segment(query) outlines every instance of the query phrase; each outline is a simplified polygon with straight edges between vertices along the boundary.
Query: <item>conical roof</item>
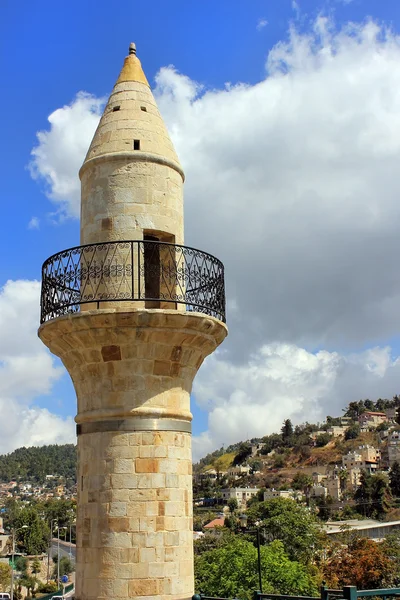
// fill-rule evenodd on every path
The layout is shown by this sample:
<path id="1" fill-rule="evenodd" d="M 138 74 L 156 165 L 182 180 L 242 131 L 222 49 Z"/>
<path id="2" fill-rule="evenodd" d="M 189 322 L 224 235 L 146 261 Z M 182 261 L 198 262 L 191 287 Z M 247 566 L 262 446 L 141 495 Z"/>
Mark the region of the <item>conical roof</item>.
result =
<path id="1" fill-rule="evenodd" d="M 164 163 L 174 168 L 183 175 L 183 171 L 164 122 L 161 116 L 140 62 L 136 54 L 135 44 L 131 44 L 122 69 L 108 101 L 90 146 L 83 165 L 81 171 L 94 159 L 111 155 L 127 155 L 131 154 L 133 158 Z"/>

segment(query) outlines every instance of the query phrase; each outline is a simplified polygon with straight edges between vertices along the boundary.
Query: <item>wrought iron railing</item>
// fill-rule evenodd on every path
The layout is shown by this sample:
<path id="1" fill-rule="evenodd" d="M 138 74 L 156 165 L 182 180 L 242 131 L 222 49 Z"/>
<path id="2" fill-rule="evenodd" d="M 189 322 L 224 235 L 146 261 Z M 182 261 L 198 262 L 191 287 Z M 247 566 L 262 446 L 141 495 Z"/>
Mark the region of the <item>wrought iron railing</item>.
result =
<path id="1" fill-rule="evenodd" d="M 225 305 L 224 268 L 222 263 L 212 255 L 190 247 L 163 242 L 162 241 L 120 241 L 78 246 L 53 255 L 44 262 L 42 269 L 41 314 L 41 323 L 69 313 L 79 312 L 81 305 L 95 304 L 94 309 L 108 302 L 143 302 L 146 308 L 172 308 L 178 304 L 185 305 L 185 310 L 205 313 L 225 322 Z"/>

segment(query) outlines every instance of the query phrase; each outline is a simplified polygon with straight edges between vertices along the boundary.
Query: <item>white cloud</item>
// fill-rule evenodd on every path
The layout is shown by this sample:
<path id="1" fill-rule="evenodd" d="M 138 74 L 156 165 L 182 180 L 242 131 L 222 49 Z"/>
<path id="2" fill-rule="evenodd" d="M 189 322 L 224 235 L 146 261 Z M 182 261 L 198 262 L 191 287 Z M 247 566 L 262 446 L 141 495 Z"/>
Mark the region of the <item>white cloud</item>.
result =
<path id="1" fill-rule="evenodd" d="M 258 21 L 256 28 L 259 32 L 260 31 L 268 25 L 268 20 L 267 20 L 264 18 L 260 18 Z"/>
<path id="2" fill-rule="evenodd" d="M 28 224 L 28 229 L 32 230 L 39 229 L 40 225 L 40 221 L 39 218 L 34 216 L 34 217 L 31 218 Z"/>
<path id="3" fill-rule="evenodd" d="M 197 389 L 200 403 L 211 397 L 209 431 L 202 443 L 240 440 L 260 413 L 267 428 L 277 428 L 285 415 L 307 420 L 332 406 L 339 408 L 354 398 L 390 395 L 399 391 L 400 374 L 387 349 L 345 356 L 354 349 L 376 344 L 400 334 L 399 217 L 400 180 L 397 175 L 400 153 L 400 37 L 371 21 L 360 24 L 350 23 L 337 30 L 331 21 L 320 16 L 308 31 L 300 33 L 292 26 L 288 39 L 277 44 L 267 55 L 265 79 L 254 85 L 241 83 L 210 91 L 168 66 L 157 74 L 155 94 L 186 172 L 185 197 L 186 242 L 220 256 L 226 267 L 229 336 L 218 359 L 213 357 L 202 369 Z M 77 174 L 97 122 L 102 100 L 79 95 L 75 102 L 52 113 L 50 131 L 39 133 L 39 143 L 33 152 L 33 174 L 46 178 L 51 196 L 70 214 L 78 215 L 79 189 Z M 218 380 L 206 394 L 203 373 Z M 228 419 L 227 433 L 218 430 L 218 419 Z M 314 356 L 301 347 L 330 349 Z M 267 408 L 259 407 L 261 395 Z M 279 376 L 272 377 L 279 365 Z"/>
<path id="4" fill-rule="evenodd" d="M 299 19 L 300 13 L 300 8 L 299 4 L 296 0 L 292 0 L 291 7 L 292 5 L 292 9 L 295 13 L 296 19 Z"/>
<path id="5" fill-rule="evenodd" d="M 93 136 L 103 107 L 104 99 L 95 97 L 84 92 L 79 92 L 72 103 L 56 110 L 49 116 L 50 130 L 37 132 L 38 145 L 31 150 L 32 159 L 29 165 L 30 173 L 33 178 L 44 182 L 48 197 L 58 206 L 58 213 L 64 216 L 71 216 L 78 217 L 80 212 L 80 184 L 78 176 L 78 172 L 88 148 L 88 144 Z"/>
<path id="6" fill-rule="evenodd" d="M 8 281 L 0 290 L 0 421 L 2 428 L 0 439 L 0 453 L 8 452 L 17 447 L 50 443 L 61 443 L 75 441 L 74 420 L 70 418 L 64 419 L 34 404 L 35 398 L 50 393 L 53 385 L 65 372 L 63 368 L 56 365 L 55 360 L 37 337 L 37 328 L 39 320 L 39 301 L 40 285 L 37 281 Z"/>
<path id="7" fill-rule="evenodd" d="M 238 366 L 225 359 L 223 353 L 218 353 L 207 359 L 195 381 L 194 392 L 198 404 L 209 412 L 207 432 L 193 438 L 193 452 L 195 461 L 216 448 L 253 437 L 261 437 L 270 433 L 279 431 L 285 418 L 290 418 L 295 423 L 323 421 L 327 415 L 340 416 L 342 410 L 349 401 L 364 398 L 391 397 L 399 389 L 400 375 L 400 358 L 392 358 L 390 348 L 374 348 L 345 357 L 335 352 L 320 351 L 314 354 L 291 344 L 274 343 L 262 346 L 258 351 L 251 355 L 248 361 Z"/>

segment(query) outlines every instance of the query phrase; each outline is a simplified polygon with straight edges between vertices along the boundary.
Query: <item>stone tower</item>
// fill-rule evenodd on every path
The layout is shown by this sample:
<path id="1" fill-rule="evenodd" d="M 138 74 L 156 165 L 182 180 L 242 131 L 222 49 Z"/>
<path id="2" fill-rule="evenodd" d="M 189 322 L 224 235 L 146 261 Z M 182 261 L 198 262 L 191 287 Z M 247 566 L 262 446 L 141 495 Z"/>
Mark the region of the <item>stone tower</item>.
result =
<path id="1" fill-rule="evenodd" d="M 183 245 L 183 171 L 137 56 L 133 43 L 109 99 L 81 170 L 81 245 L 54 255 L 43 264 L 40 338 L 53 353 L 61 358 L 72 379 L 77 396 L 78 486 L 76 600 L 120 600 L 128 598 L 189 599 L 193 593 L 193 561 L 190 394 L 194 377 L 205 357 L 214 351 L 226 336 L 223 264 L 211 255 Z"/>

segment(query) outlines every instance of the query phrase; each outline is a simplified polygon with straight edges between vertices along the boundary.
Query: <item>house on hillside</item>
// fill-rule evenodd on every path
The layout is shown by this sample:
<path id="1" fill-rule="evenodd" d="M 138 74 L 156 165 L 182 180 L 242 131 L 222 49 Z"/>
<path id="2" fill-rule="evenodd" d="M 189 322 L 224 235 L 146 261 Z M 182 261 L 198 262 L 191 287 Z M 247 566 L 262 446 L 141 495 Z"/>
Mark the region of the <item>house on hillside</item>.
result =
<path id="1" fill-rule="evenodd" d="M 244 475 L 249 475 L 251 469 L 250 466 L 246 465 L 239 465 L 235 466 L 232 466 L 228 468 L 227 473 L 228 477 L 233 477 L 237 479 Z"/>
<path id="2" fill-rule="evenodd" d="M 0 556 L 5 554 L 8 552 L 9 548 L 10 537 L 8 533 L 5 533 L 4 527 L 3 524 L 3 520 L 0 516 Z"/>
<path id="3" fill-rule="evenodd" d="M 260 451 L 263 445 L 264 444 L 258 443 L 256 444 L 252 444 L 251 447 L 251 456 L 253 457 L 257 455 Z"/>
<path id="4" fill-rule="evenodd" d="M 318 472 L 313 472 L 312 475 L 313 483 L 316 484 L 317 484 L 321 483 L 325 478 L 326 480 L 326 475 Z"/>
<path id="5" fill-rule="evenodd" d="M 393 407 L 391 408 L 385 409 L 385 413 L 388 419 L 392 421 L 396 421 L 397 413 L 398 409 L 397 407 Z"/>
<path id="6" fill-rule="evenodd" d="M 203 527 L 203 529 L 210 532 L 214 532 L 224 527 L 225 525 L 225 517 L 220 517 L 215 519 L 214 519 Z"/>
<path id="7" fill-rule="evenodd" d="M 348 427 L 344 426 L 340 425 L 342 426 L 332 426 L 327 429 L 327 433 L 335 438 L 344 436 L 346 431 Z"/>
<path id="8" fill-rule="evenodd" d="M 227 488 L 221 490 L 222 497 L 225 502 L 234 497 L 238 502 L 238 506 L 246 506 L 247 502 L 251 497 L 255 496 L 259 492 L 258 488 Z"/>
<path id="9" fill-rule="evenodd" d="M 300 491 L 291 489 L 287 490 L 276 490 L 273 488 L 271 489 L 266 489 L 264 492 L 264 501 L 265 501 L 277 498 L 281 498 L 298 499 L 298 500 L 302 499 L 302 494 Z"/>
<path id="10" fill-rule="evenodd" d="M 388 440 L 388 459 L 390 467 L 395 462 L 400 462 L 400 431 L 394 431 L 389 434 Z"/>
<path id="11" fill-rule="evenodd" d="M 382 423 L 386 422 L 389 420 L 385 412 L 381 412 L 365 411 L 358 417 L 359 424 L 362 429 L 365 428 L 376 427 Z"/>
<path id="12" fill-rule="evenodd" d="M 336 500 L 341 500 L 342 496 L 341 482 L 338 476 L 332 476 L 326 480 L 325 484 L 327 488 L 328 495 L 335 499 Z"/>
<path id="13" fill-rule="evenodd" d="M 310 496 L 313 498 L 324 498 L 328 495 L 328 491 L 326 487 L 324 485 L 320 484 L 313 484 L 313 485 L 310 490 Z"/>

